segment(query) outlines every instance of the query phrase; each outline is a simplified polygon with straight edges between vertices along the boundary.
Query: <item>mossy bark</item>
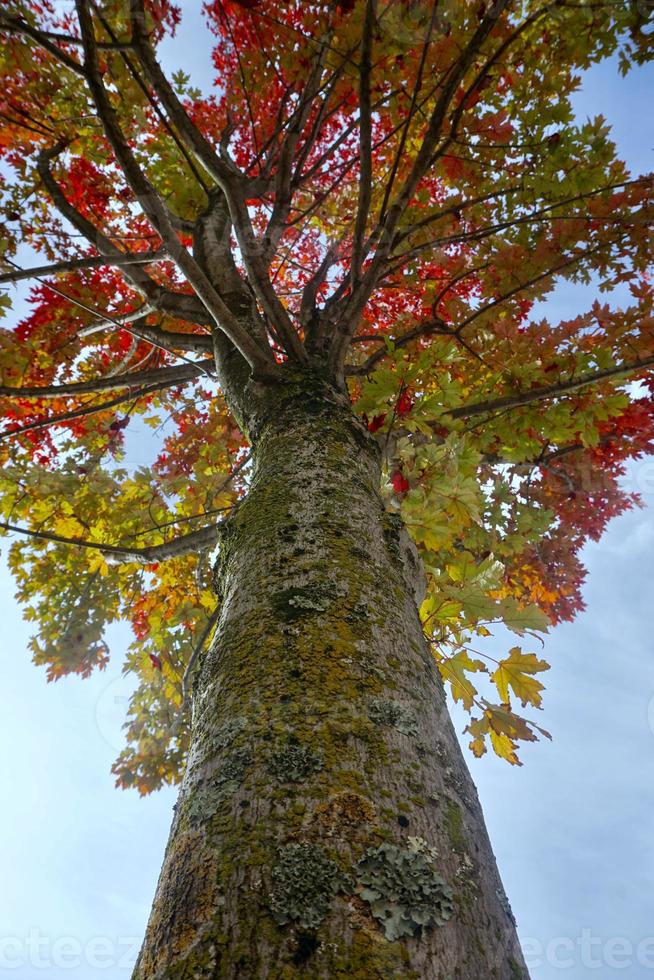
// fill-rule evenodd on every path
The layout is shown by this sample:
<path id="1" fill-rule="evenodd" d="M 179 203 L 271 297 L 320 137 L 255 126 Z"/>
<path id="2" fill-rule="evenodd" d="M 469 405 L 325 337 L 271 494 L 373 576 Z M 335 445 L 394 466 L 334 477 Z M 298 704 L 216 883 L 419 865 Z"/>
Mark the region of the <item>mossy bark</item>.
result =
<path id="1" fill-rule="evenodd" d="M 528 975 L 517 942 L 513 918 L 496 869 L 477 796 L 454 735 L 437 671 L 422 636 L 418 614 L 421 573 L 417 557 L 397 517 L 385 511 L 379 492 L 380 474 L 377 446 L 343 399 L 291 386 L 270 394 L 256 434 L 251 491 L 225 525 L 215 583 L 223 604 L 217 637 L 201 666 L 194 687 L 192 747 L 136 978 L 272 978 L 440 978 L 515 980 Z"/>

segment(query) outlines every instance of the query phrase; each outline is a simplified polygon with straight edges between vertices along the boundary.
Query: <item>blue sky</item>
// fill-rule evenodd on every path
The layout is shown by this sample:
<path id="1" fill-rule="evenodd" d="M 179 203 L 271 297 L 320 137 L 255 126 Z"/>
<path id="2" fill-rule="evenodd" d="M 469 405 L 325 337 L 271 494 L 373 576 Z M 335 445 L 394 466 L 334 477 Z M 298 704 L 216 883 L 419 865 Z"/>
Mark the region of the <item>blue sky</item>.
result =
<path id="1" fill-rule="evenodd" d="M 654 578 L 654 460 L 644 460 L 630 468 L 628 485 L 642 493 L 645 507 L 616 520 L 601 543 L 587 548 L 587 611 L 574 623 L 554 629 L 545 648 L 550 663 L 543 720 L 555 740 L 526 748 L 521 770 L 493 758 L 469 759 L 534 979 L 625 976 L 633 980 L 654 975 L 654 923 L 650 911 L 654 888 L 654 670 L 651 583 Z M 0 765 L 4 780 L 4 798 L 0 813 L 0 838 L 5 842 L 0 900 L 0 975 L 25 980 L 47 977 L 56 980 L 128 979 L 150 908 L 176 795 L 171 789 L 146 799 L 114 789 L 109 768 L 120 746 L 120 724 L 129 687 L 120 677 L 120 655 L 129 638 L 125 627 L 113 627 L 108 638 L 114 656 L 107 672 L 84 681 L 72 677 L 49 686 L 27 654 L 28 629 L 13 598 L 13 583 L 3 564 L 0 568 L 0 613 L 5 635 L 1 657 Z M 580 116 L 603 113 L 612 124 L 619 149 L 635 171 L 654 170 L 654 71 L 651 66 L 620 79 L 615 64 L 607 64 L 588 73 L 575 103 Z M 166 46 L 167 65 L 183 67 L 201 82 L 209 65 L 196 36 L 197 20 L 194 15 L 177 40 Z M 587 304 L 588 293 L 578 287 L 565 287 L 548 304 L 551 317 L 575 314 Z M 505 637 L 496 636 L 499 651 L 506 650 Z"/>

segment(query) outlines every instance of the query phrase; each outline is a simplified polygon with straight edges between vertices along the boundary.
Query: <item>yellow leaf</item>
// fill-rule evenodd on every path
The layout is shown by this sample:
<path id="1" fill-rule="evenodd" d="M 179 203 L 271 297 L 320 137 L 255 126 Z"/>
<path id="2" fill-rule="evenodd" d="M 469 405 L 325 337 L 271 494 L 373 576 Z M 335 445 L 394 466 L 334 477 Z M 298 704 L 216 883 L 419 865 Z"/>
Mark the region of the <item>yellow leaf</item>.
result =
<path id="1" fill-rule="evenodd" d="M 541 692 L 545 687 L 533 675 L 548 670 L 550 665 L 543 661 L 538 659 L 534 653 L 523 653 L 519 647 L 514 647 L 509 652 L 509 656 L 501 661 L 492 678 L 503 702 L 509 702 L 509 687 L 525 707 L 528 703 L 536 707 L 540 707 L 542 701 Z"/>
<path id="2" fill-rule="evenodd" d="M 98 572 L 103 577 L 107 575 L 109 570 L 109 567 L 104 557 L 100 552 L 96 552 L 90 558 L 88 566 L 90 572 Z"/>
<path id="3" fill-rule="evenodd" d="M 444 679 L 450 682 L 452 694 L 455 701 L 461 701 L 466 710 L 471 710 L 477 690 L 466 674 L 487 671 L 485 666 L 480 660 L 472 660 L 464 649 L 452 657 L 438 661 L 439 668 Z"/>
<path id="4" fill-rule="evenodd" d="M 514 749 L 514 745 L 511 740 L 506 734 L 497 732 L 491 728 L 489 734 L 492 746 L 496 754 L 508 762 L 512 765 L 522 766 L 522 764 L 518 758 Z"/>

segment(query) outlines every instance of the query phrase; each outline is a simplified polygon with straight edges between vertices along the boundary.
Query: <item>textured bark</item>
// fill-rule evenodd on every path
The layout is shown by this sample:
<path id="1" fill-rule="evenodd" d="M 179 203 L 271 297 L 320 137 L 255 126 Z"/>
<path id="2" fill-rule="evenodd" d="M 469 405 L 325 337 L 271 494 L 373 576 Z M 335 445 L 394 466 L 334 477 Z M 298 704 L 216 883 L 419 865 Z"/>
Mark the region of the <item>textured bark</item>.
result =
<path id="1" fill-rule="evenodd" d="M 453 732 L 437 670 L 422 636 L 416 602 L 420 597 L 422 570 L 397 517 L 385 511 L 379 493 L 378 448 L 338 394 L 291 385 L 270 392 L 256 438 L 252 489 L 224 527 L 215 584 L 223 602 L 216 641 L 202 663 L 194 688 L 192 748 L 136 978 L 413 978 L 474 980 L 527 978 L 513 920 L 496 868 L 477 796 Z"/>

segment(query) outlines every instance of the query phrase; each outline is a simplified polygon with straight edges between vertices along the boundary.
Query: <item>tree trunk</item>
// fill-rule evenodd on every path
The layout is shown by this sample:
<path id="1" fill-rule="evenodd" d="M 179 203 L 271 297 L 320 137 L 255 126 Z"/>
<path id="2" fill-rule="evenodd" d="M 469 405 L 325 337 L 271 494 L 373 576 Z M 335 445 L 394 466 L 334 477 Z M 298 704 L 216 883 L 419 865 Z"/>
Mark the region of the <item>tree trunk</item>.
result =
<path id="1" fill-rule="evenodd" d="M 224 527 L 215 584 L 223 603 L 216 640 L 201 666 L 194 687 L 192 747 L 136 978 L 272 978 L 428 978 L 432 980 L 515 980 L 528 977 L 516 937 L 514 921 L 496 869 L 477 796 L 449 719 L 439 675 L 422 635 L 418 614 L 421 569 L 398 516 L 385 510 L 379 493 L 380 473 L 378 447 L 341 397 L 298 385 L 272 391 L 256 441 L 251 489 Z"/>

